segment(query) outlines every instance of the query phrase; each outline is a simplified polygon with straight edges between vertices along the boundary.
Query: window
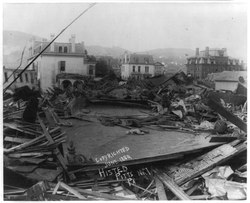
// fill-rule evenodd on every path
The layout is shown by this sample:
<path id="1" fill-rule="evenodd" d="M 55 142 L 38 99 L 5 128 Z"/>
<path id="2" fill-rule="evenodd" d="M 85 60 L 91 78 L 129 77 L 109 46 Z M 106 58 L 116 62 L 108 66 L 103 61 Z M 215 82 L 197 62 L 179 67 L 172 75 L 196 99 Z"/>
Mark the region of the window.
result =
<path id="1" fill-rule="evenodd" d="M 140 72 L 141 68 L 142 67 L 138 66 L 138 72 Z"/>
<path id="2" fill-rule="evenodd" d="M 149 67 L 147 66 L 145 66 L 145 73 L 149 73 Z"/>
<path id="3" fill-rule="evenodd" d="M 66 47 L 64 47 L 64 53 L 67 53 L 68 52 L 68 48 Z"/>
<path id="4" fill-rule="evenodd" d="M 59 46 L 59 53 L 62 53 L 62 46 Z"/>
<path id="5" fill-rule="evenodd" d="M 133 66 L 133 72 L 135 72 L 135 66 Z"/>
<path id="6" fill-rule="evenodd" d="M 26 72 L 25 74 L 26 82 L 29 82 L 28 78 L 28 74 Z"/>
<path id="7" fill-rule="evenodd" d="M 7 72 L 4 73 L 5 77 L 5 82 L 8 82 L 8 76 Z"/>
<path id="8" fill-rule="evenodd" d="M 64 61 L 59 61 L 59 72 L 65 72 L 66 66 L 66 62 Z"/>
<path id="9" fill-rule="evenodd" d="M 33 73 L 30 73 L 31 82 L 33 85 L 34 81 L 34 78 Z"/>
<path id="10" fill-rule="evenodd" d="M 20 82 L 22 83 L 23 82 L 22 73 L 19 78 L 20 78 Z"/>
<path id="11" fill-rule="evenodd" d="M 89 67 L 89 75 L 94 75 L 94 67 L 95 66 L 91 65 Z"/>

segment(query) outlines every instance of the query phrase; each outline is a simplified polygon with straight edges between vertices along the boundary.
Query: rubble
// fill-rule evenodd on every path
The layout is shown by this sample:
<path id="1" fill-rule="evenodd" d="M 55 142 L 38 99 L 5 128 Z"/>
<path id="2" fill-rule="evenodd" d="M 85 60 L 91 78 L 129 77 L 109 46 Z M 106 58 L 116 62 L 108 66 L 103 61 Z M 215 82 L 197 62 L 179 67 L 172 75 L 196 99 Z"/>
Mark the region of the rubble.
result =
<path id="1" fill-rule="evenodd" d="M 3 113 L 4 169 L 4 200 L 160 200 L 204 200 L 227 199 L 231 200 L 246 199 L 246 146 L 247 121 L 246 104 L 240 107 L 231 105 L 222 100 L 217 100 L 212 97 L 211 90 L 192 81 L 184 73 L 180 72 L 168 78 L 165 76 L 142 80 L 135 80 L 121 81 L 113 75 L 108 75 L 99 81 L 88 78 L 81 78 L 84 82 L 76 87 L 56 88 L 50 88 L 44 94 L 26 88 L 22 88 L 5 97 Z M 90 157 L 78 153 L 70 134 L 65 133 L 64 128 L 77 128 L 74 119 L 84 123 L 92 123 L 111 128 L 120 128 L 124 135 L 96 148 L 97 153 Z M 103 105 L 122 106 L 140 109 L 141 114 L 133 115 L 108 115 L 104 113 L 93 112 L 89 106 Z M 237 164 L 236 168 L 230 161 L 243 161 Z M 15 177 L 22 182 L 11 181 L 11 176 Z M 151 149 L 144 153 L 143 147 Z M 239 155 L 244 158 L 238 160 Z"/>

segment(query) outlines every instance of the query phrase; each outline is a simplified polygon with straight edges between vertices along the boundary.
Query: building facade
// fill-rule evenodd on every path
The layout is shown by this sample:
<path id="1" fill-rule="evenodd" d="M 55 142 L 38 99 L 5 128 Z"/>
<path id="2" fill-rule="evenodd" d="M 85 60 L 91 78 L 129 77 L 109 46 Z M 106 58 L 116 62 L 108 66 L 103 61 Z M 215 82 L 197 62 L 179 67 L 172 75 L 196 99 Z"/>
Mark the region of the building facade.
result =
<path id="1" fill-rule="evenodd" d="M 205 47 L 207 48 L 203 51 L 199 51 L 199 48 L 196 49 L 196 56 L 187 58 L 187 65 L 186 63 L 187 70 L 187 74 L 191 74 L 195 79 L 202 79 L 206 78 L 208 74 L 213 73 L 215 73 L 225 71 L 239 71 L 243 70 L 243 66 L 238 59 L 230 58 L 232 57 L 227 56 L 227 52 L 226 48 L 218 49 L 209 49 L 209 47 Z"/>
<path id="2" fill-rule="evenodd" d="M 152 56 L 151 55 L 143 54 L 131 54 L 125 53 L 121 60 L 121 78 L 126 80 L 129 78 L 141 79 L 150 77 L 155 76 L 155 64 Z"/>
<path id="3" fill-rule="evenodd" d="M 155 76 L 159 75 L 163 75 L 164 73 L 164 65 L 162 63 L 158 62 L 156 62 L 155 65 Z"/>
<path id="4" fill-rule="evenodd" d="M 215 85 L 215 90 L 226 90 L 235 92 L 238 87 L 239 82 L 240 83 L 244 85 L 245 84 L 247 84 L 247 71 L 222 71 L 224 72 L 217 73 L 213 73 L 208 75 L 208 79 L 211 81 L 214 81 Z"/>
<path id="5" fill-rule="evenodd" d="M 36 88 L 38 84 L 36 71 L 32 69 L 27 69 L 29 70 L 25 70 L 25 71 L 11 86 L 10 89 L 15 90 L 13 89 L 18 88 L 24 86 L 29 86 L 32 90 L 32 88 Z M 16 69 L 7 68 L 6 69 L 4 65 L 3 70 L 3 79 L 4 83 L 3 88 L 6 88 L 19 74 L 22 70 L 23 69 L 14 70 Z"/>
<path id="6" fill-rule="evenodd" d="M 37 72 L 37 79 L 39 83 L 40 89 L 44 90 L 55 85 L 56 85 L 56 75 L 63 73 L 69 73 L 95 77 L 95 62 L 88 59 L 87 53 L 86 53 L 84 44 L 83 42 L 79 43 L 75 43 L 75 35 L 72 35 L 68 42 L 66 43 L 53 42 L 36 60 L 32 65 Z M 46 40 L 40 41 L 36 41 L 32 40 L 29 49 L 29 62 L 46 47 L 50 43 Z M 54 37 L 54 35 L 51 35 L 51 41 Z"/>

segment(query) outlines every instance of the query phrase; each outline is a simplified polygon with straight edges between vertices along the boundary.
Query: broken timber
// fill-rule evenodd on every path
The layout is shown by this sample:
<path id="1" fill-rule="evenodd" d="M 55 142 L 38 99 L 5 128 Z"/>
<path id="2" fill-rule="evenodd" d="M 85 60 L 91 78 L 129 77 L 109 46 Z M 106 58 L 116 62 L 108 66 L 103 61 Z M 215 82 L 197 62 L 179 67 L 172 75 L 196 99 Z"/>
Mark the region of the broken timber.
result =
<path id="1" fill-rule="evenodd" d="M 184 200 L 190 200 L 189 196 L 177 185 L 173 179 L 166 174 L 165 174 L 162 172 L 156 169 L 154 171 L 157 177 L 162 181 L 164 185 L 168 187 L 179 199 Z"/>
<path id="2" fill-rule="evenodd" d="M 59 182 L 56 186 L 54 191 L 53 194 L 56 194 L 56 191 L 61 187 L 65 189 L 70 192 L 76 196 L 80 199 L 87 199 L 86 197 L 81 194 L 83 194 L 87 196 L 92 196 L 106 199 L 111 200 L 134 200 L 136 199 L 127 198 L 125 197 L 112 195 L 99 192 L 86 190 L 78 188 L 73 188 L 69 186 L 62 182 Z"/>
<path id="3" fill-rule="evenodd" d="M 224 108 L 222 105 L 210 98 L 208 100 L 208 106 L 214 110 L 214 111 L 218 113 L 232 123 L 241 129 L 242 131 L 247 132 L 247 124 L 235 115 Z"/>
<path id="4" fill-rule="evenodd" d="M 68 176 L 71 180 L 75 179 L 75 175 L 73 173 L 69 174 L 67 168 L 65 161 L 65 160 L 62 155 L 58 148 L 55 148 L 54 152 L 58 159 L 61 165 L 67 174 Z M 49 133 L 44 124 L 39 116 L 38 115 L 38 119 L 41 126 L 47 139 L 50 142 L 48 143 L 54 144 L 55 142 Z"/>
<path id="5" fill-rule="evenodd" d="M 190 161 L 186 161 L 182 163 L 178 164 L 178 166 L 171 166 L 167 167 L 164 171 L 169 176 L 179 185 L 182 185 L 192 179 L 201 175 L 210 170 L 216 166 L 219 165 L 242 152 L 246 150 L 246 142 L 239 144 L 240 140 L 236 140 L 229 144 L 225 144 L 212 150 L 209 152 L 194 159 Z"/>
<path id="6" fill-rule="evenodd" d="M 164 186 L 161 181 L 160 181 L 158 177 L 155 176 L 155 182 L 157 190 L 157 192 L 159 200 L 167 200 L 166 192 L 165 191 Z"/>

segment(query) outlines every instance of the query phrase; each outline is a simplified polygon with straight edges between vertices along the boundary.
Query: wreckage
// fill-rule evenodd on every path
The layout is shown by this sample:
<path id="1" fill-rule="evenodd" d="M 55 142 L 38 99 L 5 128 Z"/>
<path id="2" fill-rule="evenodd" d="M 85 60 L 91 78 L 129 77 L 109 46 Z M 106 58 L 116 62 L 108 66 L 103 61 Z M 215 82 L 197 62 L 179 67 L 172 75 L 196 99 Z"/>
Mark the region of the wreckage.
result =
<path id="1" fill-rule="evenodd" d="M 172 77 L 161 76 L 142 80 L 135 80 L 121 81 L 112 74 L 108 75 L 99 81 L 89 78 L 76 78 L 83 81 L 74 86 L 66 86 L 55 88 L 50 88 L 45 92 L 38 92 L 25 87 L 17 89 L 13 95 L 4 95 L 3 121 L 4 159 L 4 200 L 11 200 L 178 200 L 204 200 L 227 199 L 231 200 L 246 199 L 246 170 L 246 146 L 247 121 L 246 100 L 239 105 L 231 105 L 219 97 L 215 97 L 212 89 L 196 83 L 182 72 L 178 72 Z M 73 76 L 61 75 L 58 79 Z"/>

